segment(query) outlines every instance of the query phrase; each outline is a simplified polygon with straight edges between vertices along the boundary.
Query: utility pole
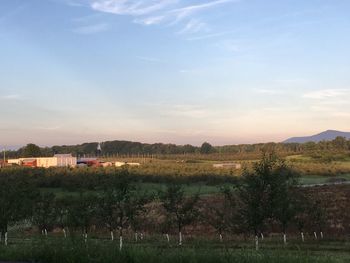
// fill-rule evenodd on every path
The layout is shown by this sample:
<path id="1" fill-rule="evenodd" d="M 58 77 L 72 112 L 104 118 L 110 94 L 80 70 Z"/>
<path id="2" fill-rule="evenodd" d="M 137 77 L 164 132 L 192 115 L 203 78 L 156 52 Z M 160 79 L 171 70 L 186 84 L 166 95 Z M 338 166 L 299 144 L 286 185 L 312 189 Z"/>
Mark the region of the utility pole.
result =
<path id="1" fill-rule="evenodd" d="M 6 158 L 6 147 L 4 147 L 3 152 L 3 165 L 5 168 Z"/>

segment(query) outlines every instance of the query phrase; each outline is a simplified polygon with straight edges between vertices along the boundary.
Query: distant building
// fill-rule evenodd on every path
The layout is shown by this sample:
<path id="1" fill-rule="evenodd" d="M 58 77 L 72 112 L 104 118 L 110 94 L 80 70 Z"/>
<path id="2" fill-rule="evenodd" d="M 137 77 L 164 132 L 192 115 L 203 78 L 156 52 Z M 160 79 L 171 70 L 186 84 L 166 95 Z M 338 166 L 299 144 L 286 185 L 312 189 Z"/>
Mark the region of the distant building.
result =
<path id="1" fill-rule="evenodd" d="M 109 167 L 113 166 L 113 163 L 111 162 L 102 162 L 99 164 L 103 167 Z"/>
<path id="2" fill-rule="evenodd" d="M 116 163 L 115 161 L 115 166 L 118 167 L 124 166 L 126 163 L 125 162 L 121 162 L 117 161 Z"/>
<path id="3" fill-rule="evenodd" d="M 46 168 L 53 167 L 75 167 L 77 164 L 77 158 L 72 156 L 71 154 L 57 154 L 53 156 L 55 157 L 43 158 L 37 158 L 37 167 L 42 167 Z"/>
<path id="4" fill-rule="evenodd" d="M 238 170 L 242 168 L 242 165 L 239 163 L 222 163 L 220 164 L 213 164 L 213 167 L 216 168 L 232 168 Z"/>
<path id="5" fill-rule="evenodd" d="M 48 157 L 28 158 L 10 159 L 6 162 L 11 165 L 16 165 L 30 167 L 42 167 L 46 168 L 53 167 L 75 167 L 77 164 L 77 158 L 72 156 L 71 154 L 58 154 L 53 157 Z"/>
<path id="6" fill-rule="evenodd" d="M 115 161 L 115 166 L 117 167 L 121 167 L 125 165 L 134 166 L 139 166 L 142 164 L 138 163 L 134 163 L 122 162 L 117 161 L 116 163 Z"/>

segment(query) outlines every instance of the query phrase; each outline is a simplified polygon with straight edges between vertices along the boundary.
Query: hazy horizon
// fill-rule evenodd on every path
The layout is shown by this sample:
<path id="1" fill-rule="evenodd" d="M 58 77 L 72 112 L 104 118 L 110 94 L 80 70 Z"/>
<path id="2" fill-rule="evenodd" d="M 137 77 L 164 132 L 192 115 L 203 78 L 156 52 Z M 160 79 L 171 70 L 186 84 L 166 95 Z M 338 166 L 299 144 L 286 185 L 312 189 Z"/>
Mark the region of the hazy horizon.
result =
<path id="1" fill-rule="evenodd" d="M 303 1 L 213 0 L 67 0 L 5 0 L 0 2 L 0 112 L 0 146 L 19 146 L 31 142 L 43 146 L 74 144 L 93 141 L 126 140 L 153 143 L 157 142 L 199 145 L 206 140 L 214 145 L 267 142 L 280 142 L 290 137 L 312 135 L 329 129 L 350 131 L 350 49 L 350 2 L 318 0 Z"/>

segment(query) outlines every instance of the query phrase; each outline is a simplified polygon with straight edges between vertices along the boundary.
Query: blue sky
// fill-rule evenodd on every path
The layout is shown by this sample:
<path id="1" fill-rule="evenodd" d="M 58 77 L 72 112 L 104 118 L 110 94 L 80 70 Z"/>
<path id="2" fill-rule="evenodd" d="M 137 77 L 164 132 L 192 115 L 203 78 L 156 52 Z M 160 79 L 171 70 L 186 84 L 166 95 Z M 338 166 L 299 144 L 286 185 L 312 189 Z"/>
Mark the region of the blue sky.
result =
<path id="1" fill-rule="evenodd" d="M 350 2 L 346 0 L 264 0 L 43 0 L 0 0 L 0 145 L 19 145 L 32 142 L 42 145 L 64 144 L 121 139 L 148 142 L 163 142 L 199 144 L 205 140 L 216 145 L 273 141 L 280 141 L 290 136 L 306 135 L 329 129 L 350 130 Z"/>

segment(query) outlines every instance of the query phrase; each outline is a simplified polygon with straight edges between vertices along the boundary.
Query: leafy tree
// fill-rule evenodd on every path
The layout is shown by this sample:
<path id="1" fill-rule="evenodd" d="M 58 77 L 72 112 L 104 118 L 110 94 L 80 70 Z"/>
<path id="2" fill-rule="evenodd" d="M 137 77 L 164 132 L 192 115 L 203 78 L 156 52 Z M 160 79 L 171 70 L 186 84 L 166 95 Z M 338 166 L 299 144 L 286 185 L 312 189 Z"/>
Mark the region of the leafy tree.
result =
<path id="1" fill-rule="evenodd" d="M 30 143 L 31 144 L 27 144 L 23 149 L 23 157 L 40 157 L 42 153 L 41 154 L 41 150 L 40 147 L 34 144 Z"/>
<path id="2" fill-rule="evenodd" d="M 203 216 L 204 221 L 206 222 L 214 228 L 215 228 L 220 238 L 220 241 L 223 241 L 223 235 L 225 231 L 236 231 L 238 217 L 237 212 L 237 204 L 238 200 L 233 191 L 230 187 L 224 187 L 220 189 L 222 198 L 217 202 L 209 204 L 204 211 Z"/>
<path id="3" fill-rule="evenodd" d="M 176 224 L 179 236 L 179 245 L 182 246 L 182 233 L 183 227 L 191 223 L 197 219 L 199 215 L 199 210 L 195 207 L 199 199 L 199 195 L 197 194 L 189 197 L 185 197 L 183 188 L 177 184 L 168 185 L 166 190 L 159 193 L 159 196 L 166 213 L 167 221 Z"/>
<path id="4" fill-rule="evenodd" d="M 273 218 L 280 222 L 283 234 L 284 245 L 287 241 L 287 237 L 286 232 L 289 225 L 294 219 L 297 213 L 297 205 L 296 194 L 295 190 L 297 185 L 298 185 L 297 174 L 290 169 L 286 166 L 284 161 L 278 159 L 277 164 L 276 170 L 272 173 L 269 181 L 270 189 L 270 199 L 269 203 L 271 204 L 270 210 L 271 209 Z"/>
<path id="5" fill-rule="evenodd" d="M 336 149 L 343 150 L 347 150 L 348 148 L 347 141 L 345 137 L 343 137 L 339 136 L 335 138 L 332 142 L 332 143 Z"/>
<path id="6" fill-rule="evenodd" d="M 17 172 L 16 170 L 3 169 L 0 178 L 0 235 L 4 238 L 0 238 L 7 244 L 7 238 L 8 226 L 17 222 L 25 219 L 29 219 L 32 213 L 33 202 L 37 192 L 29 177 Z"/>
<path id="7" fill-rule="evenodd" d="M 279 159 L 274 152 L 269 153 L 263 152 L 262 160 L 254 164 L 253 171 L 245 170 L 243 174 L 241 184 L 239 187 L 239 194 L 242 205 L 240 211 L 245 226 L 254 232 L 256 239 L 256 249 L 258 249 L 258 237 L 260 233 L 262 233 L 266 220 L 271 219 L 274 217 L 281 221 L 284 230 L 291 219 L 293 213 L 293 209 L 290 203 L 291 196 L 289 194 L 290 185 L 293 180 L 293 175 L 283 160 Z"/>
<path id="8" fill-rule="evenodd" d="M 96 206 L 97 200 L 96 196 L 88 193 L 80 193 L 80 196 L 70 196 L 70 203 L 68 209 L 68 218 L 67 218 L 69 226 L 76 228 L 80 228 L 86 241 L 87 241 L 89 231 L 96 212 Z"/>
<path id="9" fill-rule="evenodd" d="M 300 191 L 295 193 L 295 205 L 297 214 L 295 215 L 294 220 L 299 231 L 300 232 L 302 241 L 304 242 L 304 232 L 306 224 L 308 220 L 310 208 L 310 202 L 307 197 Z"/>
<path id="10" fill-rule="evenodd" d="M 145 205 L 153 199 L 153 197 L 149 196 L 145 193 L 140 193 L 140 191 L 136 191 L 131 197 L 127 211 L 127 216 L 129 220 L 131 228 L 132 228 L 135 233 L 135 241 L 139 240 L 138 239 L 138 232 L 140 232 L 141 230 L 141 237 L 142 239 L 142 229 L 144 226 L 145 221 L 146 217 L 146 210 L 147 212 Z"/>
<path id="11" fill-rule="evenodd" d="M 33 211 L 33 221 L 34 225 L 38 226 L 39 229 L 41 233 L 47 235 L 47 231 L 51 229 L 52 229 L 56 220 L 55 197 L 56 196 L 52 193 L 40 193 L 34 204 Z"/>
<path id="12" fill-rule="evenodd" d="M 214 150 L 214 149 L 211 144 L 207 143 L 209 142 L 205 142 L 201 145 L 200 152 L 202 154 L 208 154 L 213 152 Z"/>
<path id="13" fill-rule="evenodd" d="M 69 222 L 68 223 L 69 207 L 70 201 L 71 201 L 69 197 L 63 197 L 61 198 L 56 198 L 54 208 L 55 208 L 56 220 L 57 225 L 62 229 L 65 238 L 66 236 L 67 238 L 67 234 L 66 227 L 68 226 Z"/>
<path id="14" fill-rule="evenodd" d="M 100 220 L 107 226 L 111 233 L 111 238 L 114 240 L 113 231 L 119 229 L 120 249 L 122 249 L 123 243 L 123 230 L 132 225 L 136 229 L 139 223 L 138 218 L 142 212 L 144 205 L 149 199 L 135 192 L 135 187 L 130 183 L 127 170 L 123 170 L 125 172 L 117 177 L 111 177 L 106 186 L 103 194 L 100 196 L 98 212 Z"/>
<path id="15" fill-rule="evenodd" d="M 317 238 L 317 232 L 319 232 L 322 239 L 323 237 L 323 229 L 326 223 L 326 210 L 325 210 L 321 201 L 316 199 L 316 200 L 311 203 L 310 215 L 311 221 L 313 225 L 315 238 Z"/>

